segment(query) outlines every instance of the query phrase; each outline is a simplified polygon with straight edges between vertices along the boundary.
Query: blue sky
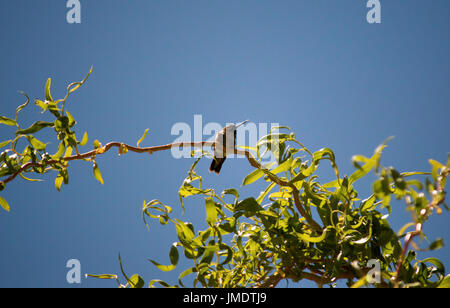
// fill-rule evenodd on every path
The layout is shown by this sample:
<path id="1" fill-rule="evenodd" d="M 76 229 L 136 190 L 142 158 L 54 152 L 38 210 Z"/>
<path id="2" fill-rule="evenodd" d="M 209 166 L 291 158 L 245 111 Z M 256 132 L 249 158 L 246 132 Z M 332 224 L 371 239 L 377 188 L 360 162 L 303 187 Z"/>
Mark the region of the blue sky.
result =
<path id="1" fill-rule="evenodd" d="M 157 145 L 172 142 L 171 127 L 179 121 L 193 125 L 194 114 L 202 114 L 204 122 L 237 122 L 248 119 L 256 123 L 277 123 L 290 126 L 300 140 L 312 150 L 329 147 L 334 150 L 343 175 L 352 173 L 351 157 L 355 154 L 370 155 L 378 144 L 390 136 L 395 136 L 384 153 L 382 164 L 395 166 L 400 171 L 429 170 L 428 158 L 446 162 L 450 144 L 448 136 L 450 52 L 450 3 L 446 0 L 414 0 L 382 1 L 382 24 L 367 24 L 366 1 L 285 0 L 281 1 L 219 1 L 81 0 L 81 24 L 67 24 L 65 1 L 47 0 L 32 1 L 0 1 L 0 63 L 1 115 L 12 117 L 16 107 L 25 100 L 16 91 L 23 90 L 33 98 L 42 98 L 45 81 L 52 77 L 53 97 L 64 97 L 67 84 L 82 79 L 93 65 L 94 71 L 87 83 L 70 98 L 68 108 L 78 122 L 78 135 L 87 130 L 92 140 L 125 142 L 133 145 L 147 128 L 151 129 L 145 145 Z M 66 281 L 66 261 L 74 258 L 80 260 L 83 273 L 119 273 L 118 256 L 120 251 L 127 273 L 140 272 L 146 280 L 160 278 L 175 283 L 178 272 L 162 274 L 147 259 L 168 263 L 168 250 L 177 237 L 173 227 L 153 224 L 149 232 L 141 220 L 142 201 L 158 199 L 179 211 L 178 190 L 192 163 L 190 159 L 174 160 L 168 151 L 151 156 L 130 154 L 122 157 L 110 152 L 98 160 L 106 184 L 102 186 L 93 178 L 91 165 L 76 161 L 70 169 L 70 184 L 59 193 L 54 188 L 54 174 L 46 175 L 41 183 L 28 183 L 18 178 L 1 193 L 11 204 L 11 213 L 0 212 L 0 287 L 71 287 Z M 198 167 L 206 185 L 220 190 L 233 187 L 239 188 L 243 197 L 258 195 L 262 187 L 257 185 L 240 188 L 242 180 L 252 169 L 244 160 L 228 160 L 220 177 L 206 172 L 210 161 L 202 160 Z M 424 226 L 431 239 L 442 235 L 446 243 L 450 243 L 447 212 Z M 204 205 L 200 199 L 186 201 L 187 210 L 182 220 L 200 222 L 204 216 Z M 394 208 L 390 222 L 397 229 L 410 220 L 402 203 Z M 35 105 L 23 112 L 22 121 L 29 124 L 41 116 Z M 81 287 L 116 286 L 111 282 L 82 279 Z M 446 246 L 435 254 L 450 268 L 450 247 Z M 0 129 L 0 140 L 8 140 L 13 132 L 3 125 Z M 51 132 L 41 138 L 51 138 Z"/>

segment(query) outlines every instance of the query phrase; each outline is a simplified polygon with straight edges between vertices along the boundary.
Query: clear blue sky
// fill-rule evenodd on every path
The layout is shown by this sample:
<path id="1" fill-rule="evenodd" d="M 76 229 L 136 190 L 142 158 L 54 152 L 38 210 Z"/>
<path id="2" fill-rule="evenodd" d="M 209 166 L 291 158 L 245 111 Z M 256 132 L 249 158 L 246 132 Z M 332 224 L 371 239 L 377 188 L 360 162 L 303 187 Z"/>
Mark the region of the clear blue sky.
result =
<path id="1" fill-rule="evenodd" d="M 328 147 L 334 149 L 343 174 L 352 172 L 351 157 L 355 154 L 370 155 L 376 146 L 391 135 L 395 136 L 384 153 L 382 164 L 396 166 L 400 171 L 429 170 L 428 158 L 446 161 L 450 145 L 448 136 L 450 53 L 450 2 L 446 0 L 414 0 L 382 1 L 382 24 L 376 25 L 366 23 L 366 1 L 285 0 L 281 1 L 224 1 L 82 0 L 82 23 L 78 25 L 66 23 L 66 0 L 15 0 L 0 2 L 0 63 L 1 115 L 13 117 L 16 107 L 25 100 L 16 91 L 23 90 L 33 98 L 43 96 L 43 87 L 47 77 L 52 77 L 53 97 L 63 97 L 68 83 L 81 80 L 93 64 L 94 71 L 86 85 L 75 93 L 69 102 L 68 108 L 78 121 L 78 135 L 87 130 L 92 140 L 135 143 L 147 127 L 151 130 L 145 145 L 167 144 L 176 138 L 169 133 L 173 124 L 181 121 L 193 125 L 193 114 L 202 114 L 204 122 L 236 122 L 248 119 L 254 122 L 275 122 L 290 126 L 300 140 L 312 150 Z M 167 151 L 152 156 L 129 154 L 122 158 L 111 152 L 98 160 L 105 182 L 103 186 L 94 179 L 90 164 L 76 162 L 70 169 L 70 184 L 59 193 L 54 188 L 54 174 L 46 175 L 42 183 L 27 183 L 21 178 L 10 184 L 2 194 L 11 204 L 11 213 L 0 212 L 0 287 L 67 287 L 65 263 L 70 259 L 80 259 L 83 273 L 119 273 L 118 252 L 122 255 L 126 271 L 130 274 L 140 272 L 146 280 L 161 278 L 175 284 L 179 271 L 164 274 L 155 269 L 148 258 L 167 264 L 170 245 L 176 240 L 175 228 L 153 224 L 149 232 L 141 220 L 142 200 L 158 199 L 171 206 L 179 213 L 178 190 L 192 162 L 188 159 L 174 160 Z M 208 174 L 208 160 L 203 160 L 198 167 L 206 185 L 221 189 L 239 186 L 251 169 L 244 160 L 228 161 L 221 176 Z M 425 226 L 431 240 L 440 235 L 450 244 L 449 214 L 445 212 Z M 187 200 L 186 221 L 200 222 L 204 216 L 204 204 L 200 199 Z M 394 208 L 390 223 L 398 230 L 409 218 L 402 203 Z M 21 118 L 27 125 L 40 116 L 36 106 L 31 106 Z M 113 282 L 83 279 L 81 287 L 116 286 Z M 450 245 L 435 253 L 450 270 Z M 243 197 L 258 195 L 262 187 L 255 185 L 240 189 Z M 0 129 L 0 140 L 8 140 L 13 132 L 3 125 Z"/>

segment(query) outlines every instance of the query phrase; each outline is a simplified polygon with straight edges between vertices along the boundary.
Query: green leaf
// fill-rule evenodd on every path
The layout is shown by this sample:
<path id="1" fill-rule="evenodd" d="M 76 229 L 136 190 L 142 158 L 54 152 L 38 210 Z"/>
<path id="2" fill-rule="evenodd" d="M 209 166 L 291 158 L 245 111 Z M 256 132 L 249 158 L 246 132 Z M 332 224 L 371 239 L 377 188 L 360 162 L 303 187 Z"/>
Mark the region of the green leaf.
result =
<path id="1" fill-rule="evenodd" d="M 55 120 L 54 124 L 55 130 L 59 132 L 62 131 L 63 131 L 70 127 L 69 126 L 70 121 L 69 117 L 65 116 L 61 116 L 63 117 L 60 117 L 56 120 Z"/>
<path id="2" fill-rule="evenodd" d="M 80 146 L 85 146 L 87 143 L 89 139 L 87 132 L 85 132 L 82 139 L 79 143 Z"/>
<path id="3" fill-rule="evenodd" d="M 235 198 L 235 202 L 233 203 L 236 203 L 238 201 L 239 195 L 238 191 L 235 189 L 228 189 L 224 190 L 221 194 L 222 198 L 225 195 L 233 195 Z"/>
<path id="4" fill-rule="evenodd" d="M 246 217 L 250 217 L 254 215 L 260 211 L 264 210 L 258 202 L 253 198 L 248 198 L 238 203 L 238 204 L 233 211 L 238 212 L 242 211 L 243 213 Z"/>
<path id="5" fill-rule="evenodd" d="M 190 268 L 184 271 L 179 275 L 178 280 L 179 283 L 183 288 L 184 286 L 181 280 L 185 277 L 195 272 L 197 272 L 197 269 L 195 267 L 191 267 L 193 268 Z"/>
<path id="6" fill-rule="evenodd" d="M 145 284 L 144 280 L 137 274 L 134 274 L 128 281 L 131 287 L 134 288 L 143 288 Z"/>
<path id="7" fill-rule="evenodd" d="M 322 235 L 317 237 L 313 237 L 307 234 L 303 234 L 297 233 L 297 235 L 302 241 L 312 243 L 317 243 L 321 242 L 325 239 L 327 231 L 327 229 L 325 229 L 322 234 Z"/>
<path id="8" fill-rule="evenodd" d="M 260 169 L 256 169 L 248 175 L 247 175 L 243 181 L 243 186 L 248 185 L 256 181 L 264 175 L 264 172 Z"/>
<path id="9" fill-rule="evenodd" d="M 277 167 L 270 171 L 271 173 L 276 174 L 289 170 L 291 167 L 293 159 L 291 156 L 290 158 L 285 161 Z"/>
<path id="10" fill-rule="evenodd" d="M 177 266 L 179 258 L 179 255 L 177 247 L 178 244 L 177 243 L 173 243 L 169 254 L 171 265 L 162 265 L 152 260 L 148 260 L 152 263 L 159 269 L 162 271 L 167 272 L 174 270 Z"/>
<path id="11" fill-rule="evenodd" d="M 68 120 L 68 125 L 71 129 L 76 123 L 76 122 L 73 116 L 67 111 L 66 112 Z"/>
<path id="12" fill-rule="evenodd" d="M 35 105 L 39 106 L 42 110 L 42 114 L 43 113 L 48 109 L 56 118 L 60 117 L 60 110 L 57 106 L 57 102 L 48 101 L 36 100 L 35 103 Z"/>
<path id="13" fill-rule="evenodd" d="M 444 242 L 443 238 L 439 238 L 432 243 L 430 245 L 428 248 L 428 250 L 437 250 L 443 247 L 444 246 Z"/>
<path id="14" fill-rule="evenodd" d="M 98 279 L 105 279 L 107 280 L 116 279 L 117 281 L 118 277 L 119 276 L 112 274 L 104 274 L 98 275 L 90 274 L 86 274 L 86 277 L 90 277 Z"/>
<path id="15" fill-rule="evenodd" d="M 361 167 L 357 169 L 349 178 L 349 186 L 353 185 L 352 184 L 366 175 L 374 168 L 378 167 L 382 151 L 386 146 L 387 145 L 383 144 L 376 149 L 373 155 L 370 159 L 366 160 L 368 159 L 361 160 L 361 156 L 354 156 L 353 159 L 354 163 L 359 160 L 359 161 L 363 161 L 366 163 Z"/>
<path id="16" fill-rule="evenodd" d="M 86 77 L 80 82 L 75 82 L 70 84 L 67 88 L 68 95 L 69 95 L 75 91 L 86 82 L 88 78 L 91 74 L 93 70 L 93 67 L 91 66 L 90 70 Z"/>
<path id="17" fill-rule="evenodd" d="M 154 287 L 152 286 L 156 283 L 157 283 L 166 288 L 170 288 L 171 286 L 167 283 L 161 280 L 157 279 L 150 281 L 149 286 L 147 287 L 152 288 Z"/>
<path id="18" fill-rule="evenodd" d="M 46 127 L 53 127 L 54 125 L 54 123 L 40 121 L 36 122 L 26 129 L 16 131 L 16 135 L 23 135 L 32 134 L 37 132 L 41 130 Z"/>
<path id="19" fill-rule="evenodd" d="M 363 200 L 361 204 L 361 212 L 367 212 L 372 211 L 376 208 L 377 204 L 375 202 L 375 195 L 370 195 L 372 196 L 367 199 Z"/>
<path id="20" fill-rule="evenodd" d="M 440 169 L 442 169 L 446 167 L 440 163 L 439 162 L 432 159 L 429 159 L 429 162 L 432 166 L 432 177 L 434 181 L 437 181 L 438 171 Z"/>
<path id="21" fill-rule="evenodd" d="M 410 223 L 405 224 L 397 233 L 398 236 L 402 236 L 409 227 L 410 229 L 410 227 L 415 225 L 415 223 L 414 222 L 410 222 Z"/>
<path id="22" fill-rule="evenodd" d="M 41 151 L 46 149 L 46 144 L 43 143 L 34 137 L 30 135 L 26 137 L 27 138 L 32 146 L 36 149 L 36 150 Z"/>
<path id="23" fill-rule="evenodd" d="M 64 153 L 66 149 L 64 142 L 61 142 L 58 147 L 58 148 L 57 152 L 53 155 L 52 154 L 52 159 L 59 159 Z"/>
<path id="24" fill-rule="evenodd" d="M 0 124 L 3 124 L 8 126 L 12 126 L 16 125 L 16 121 L 12 119 L 6 117 L 0 116 Z"/>
<path id="25" fill-rule="evenodd" d="M 0 206 L 5 210 L 8 212 L 10 211 L 10 207 L 8 203 L 4 198 L 0 196 Z"/>
<path id="26" fill-rule="evenodd" d="M 212 198 L 205 198 L 206 214 L 206 222 L 207 222 L 209 226 L 214 226 L 215 222 L 216 224 L 218 214 L 217 212 L 216 205 Z"/>
<path id="27" fill-rule="evenodd" d="M 6 140 L 8 141 L 1 142 L 0 145 L 0 149 L 11 143 L 12 140 Z"/>
<path id="28" fill-rule="evenodd" d="M 423 260 L 422 259 L 421 263 L 431 263 L 436 266 L 437 271 L 442 274 L 444 275 L 445 273 L 445 267 L 441 261 L 439 259 L 435 258 L 427 258 Z"/>
<path id="29" fill-rule="evenodd" d="M 102 176 L 102 175 L 99 168 L 97 163 L 95 162 L 94 161 L 93 170 L 94 176 L 103 186 L 104 182 Z"/>
<path id="30" fill-rule="evenodd" d="M 276 186 L 276 183 L 274 182 L 272 183 L 267 187 L 265 191 L 261 192 L 261 193 L 256 200 L 260 205 L 261 203 L 264 199 L 267 194 Z"/>
<path id="31" fill-rule="evenodd" d="M 177 225 L 176 223 L 176 227 L 177 235 L 181 243 L 185 246 L 189 248 L 193 243 L 193 241 L 195 237 L 195 235 L 192 229 L 184 222 L 180 220 L 176 219 Z"/>
<path id="32" fill-rule="evenodd" d="M 450 288 L 450 275 L 447 275 L 441 282 L 437 288 Z"/>
<path id="33" fill-rule="evenodd" d="M 51 89 L 50 91 L 51 85 L 51 78 L 48 78 L 48 79 L 45 86 L 45 94 L 44 92 L 46 100 L 49 101 L 53 102 L 53 99 L 51 95 Z"/>
<path id="34" fill-rule="evenodd" d="M 58 191 L 60 191 L 62 184 L 64 180 L 64 178 L 61 174 L 62 173 L 58 174 L 58 175 L 55 180 L 55 186 Z"/>
<path id="35" fill-rule="evenodd" d="M 44 180 L 38 179 L 33 179 L 25 177 L 21 172 L 19 175 L 19 176 L 25 180 L 27 181 L 34 182 L 41 182 Z"/>
<path id="36" fill-rule="evenodd" d="M 23 91 L 19 91 L 20 94 L 26 97 L 26 102 L 18 107 L 17 106 L 16 113 L 16 120 L 17 122 L 18 115 L 20 112 L 22 110 L 29 104 L 30 100 L 29 96 L 24 92 Z"/>
<path id="37" fill-rule="evenodd" d="M 138 148 L 140 144 L 140 143 L 144 141 L 149 131 L 149 129 L 146 129 L 142 137 L 138 140 L 137 145 Z"/>

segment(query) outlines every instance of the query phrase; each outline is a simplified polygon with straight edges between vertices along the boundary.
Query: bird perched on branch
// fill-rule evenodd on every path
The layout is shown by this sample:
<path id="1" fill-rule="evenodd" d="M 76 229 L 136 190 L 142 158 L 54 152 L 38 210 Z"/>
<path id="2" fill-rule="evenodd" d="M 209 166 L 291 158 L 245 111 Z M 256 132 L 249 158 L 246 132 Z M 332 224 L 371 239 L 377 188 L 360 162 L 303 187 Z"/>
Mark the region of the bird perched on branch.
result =
<path id="1" fill-rule="evenodd" d="M 213 160 L 209 169 L 210 172 L 214 172 L 219 174 L 223 164 L 226 159 L 227 153 L 234 153 L 235 148 L 236 144 L 237 128 L 243 125 L 249 121 L 247 120 L 236 125 L 232 124 L 225 127 L 219 132 L 216 135 L 215 143 L 213 147 L 214 147 L 214 156 Z"/>

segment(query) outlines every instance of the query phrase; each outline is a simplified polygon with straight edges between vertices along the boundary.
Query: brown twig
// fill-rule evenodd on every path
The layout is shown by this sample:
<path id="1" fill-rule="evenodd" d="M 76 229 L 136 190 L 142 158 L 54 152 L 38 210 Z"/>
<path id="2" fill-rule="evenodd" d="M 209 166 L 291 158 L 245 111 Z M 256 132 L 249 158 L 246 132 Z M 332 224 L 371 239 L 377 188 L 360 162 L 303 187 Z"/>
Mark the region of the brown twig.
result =
<path id="1" fill-rule="evenodd" d="M 27 163 L 20 167 L 17 171 L 2 182 L 3 184 L 7 184 L 16 178 L 20 173 L 25 172 L 30 168 L 35 167 L 42 167 L 46 165 L 57 165 L 66 162 L 77 160 L 91 159 L 97 156 L 108 152 L 111 148 L 116 147 L 122 152 L 124 148 L 131 152 L 140 153 L 147 153 L 151 154 L 155 152 L 167 150 L 178 147 L 192 147 L 201 148 L 210 146 L 214 146 L 215 142 L 204 141 L 200 142 L 188 142 L 174 143 L 158 146 L 148 147 L 142 148 L 133 146 L 118 142 L 111 142 L 100 148 L 81 154 L 78 153 L 73 156 L 60 158 L 59 160 L 49 160 L 45 161 L 45 165 L 31 162 Z M 279 178 L 263 167 L 252 155 L 249 151 L 235 149 L 235 154 L 240 155 L 244 155 L 253 167 L 264 171 L 267 176 L 274 182 L 281 186 L 292 188 L 292 193 L 295 205 L 301 216 L 303 216 L 312 228 L 319 232 L 324 232 L 320 226 L 306 211 L 302 205 L 299 195 L 299 190 L 292 184 Z"/>

